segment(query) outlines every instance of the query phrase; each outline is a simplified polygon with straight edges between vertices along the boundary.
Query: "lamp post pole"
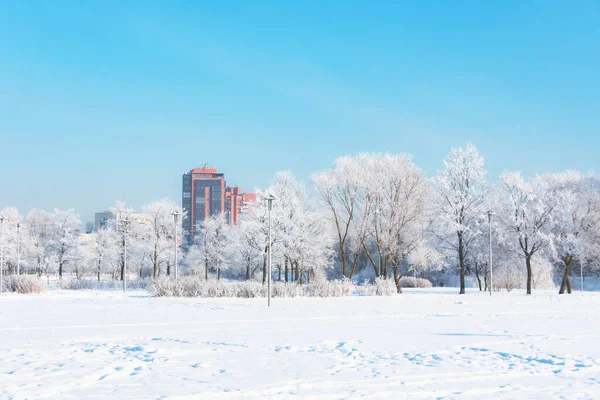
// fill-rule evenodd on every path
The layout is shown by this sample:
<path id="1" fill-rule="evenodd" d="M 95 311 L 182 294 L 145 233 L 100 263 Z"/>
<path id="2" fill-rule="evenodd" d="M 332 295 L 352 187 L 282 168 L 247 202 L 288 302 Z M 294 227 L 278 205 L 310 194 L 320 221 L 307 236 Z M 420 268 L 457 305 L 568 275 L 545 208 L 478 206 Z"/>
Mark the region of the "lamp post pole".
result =
<path id="1" fill-rule="evenodd" d="M 271 300 L 271 290 L 272 258 L 272 232 L 271 234 L 272 226 L 271 217 L 272 203 L 275 197 L 269 194 L 265 199 L 267 200 L 268 204 L 268 269 L 267 282 L 268 288 L 267 286 L 268 292 L 268 305 L 270 308 Z"/>
<path id="2" fill-rule="evenodd" d="M 495 213 L 490 210 L 489 212 L 488 210 L 489 232 L 489 255 L 490 277 L 490 296 L 492 295 L 493 287 L 493 264 L 492 243 L 492 217 Z"/>
<path id="3" fill-rule="evenodd" d="M 17 223 L 17 275 L 20 275 L 20 223 Z"/>
<path id="4" fill-rule="evenodd" d="M 0 214 L 0 293 L 2 293 L 3 289 L 3 277 L 4 257 L 4 233 L 3 229 L 4 221 L 4 216 Z"/>
<path id="5" fill-rule="evenodd" d="M 174 253 L 175 261 L 174 259 L 175 275 L 175 279 L 177 282 L 178 278 L 178 234 L 177 236 L 178 228 L 178 218 L 180 214 L 180 211 L 176 211 L 172 214 L 174 218 L 174 227 L 175 231 L 174 236 Z"/>

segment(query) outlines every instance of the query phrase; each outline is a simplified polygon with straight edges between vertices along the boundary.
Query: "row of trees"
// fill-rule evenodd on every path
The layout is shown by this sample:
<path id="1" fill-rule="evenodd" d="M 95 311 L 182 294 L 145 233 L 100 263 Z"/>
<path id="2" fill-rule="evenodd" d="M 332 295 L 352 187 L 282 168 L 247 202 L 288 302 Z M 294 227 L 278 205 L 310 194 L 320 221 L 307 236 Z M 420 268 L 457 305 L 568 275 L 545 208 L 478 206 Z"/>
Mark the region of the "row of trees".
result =
<path id="1" fill-rule="evenodd" d="M 523 275 L 528 295 L 532 292 L 537 272 L 538 280 L 550 279 L 554 268 L 559 268 L 562 274 L 561 293 L 572 290 L 569 277 L 570 269 L 574 260 L 594 267 L 598 265 L 598 247 L 600 236 L 600 180 L 595 176 L 572 171 L 541 175 L 526 179 L 518 172 L 504 172 L 497 184 L 487 184 L 483 159 L 469 142 L 465 148 L 453 149 L 444 161 L 444 168 L 428 181 L 407 155 L 388 155 L 366 154 L 338 159 L 332 169 L 312 176 L 315 186 L 326 204 L 337 233 L 337 246 L 343 276 L 352 277 L 363 255 L 378 274 L 388 277 L 388 267 L 392 267 L 394 280 L 414 269 L 457 267 L 460 279 L 460 294 L 465 293 L 467 273 L 474 274 L 482 291 L 481 276 L 487 287 L 489 276 L 488 210 L 493 212 L 492 238 L 498 271 L 505 281 Z"/>
<path id="2" fill-rule="evenodd" d="M 127 256 L 130 263 L 129 274 L 134 272 L 141 277 L 149 275 L 156 277 L 162 273 L 169 273 L 173 263 L 175 226 L 172 213 L 181 211 L 180 207 L 167 199 L 150 203 L 143 208 L 143 214 L 136 214 L 122 202 L 118 202 L 111 210 L 115 217 L 105 228 L 85 234 L 80 233 L 81 219 L 73 209 L 63 210 L 56 209 L 52 212 L 34 209 L 24 218 L 16 208 L 9 207 L 0 211 L 0 215 L 4 217 L 1 241 L 4 259 L 4 272 L 9 274 L 26 273 L 34 273 L 40 276 L 56 274 L 61 278 L 65 273 L 74 274 L 78 279 L 94 273 L 99 281 L 102 275 L 108 274 L 114 279 L 122 279 L 124 272 L 124 249 L 126 237 L 128 242 Z M 178 234 L 182 236 L 180 225 Z M 140 216 L 132 219 L 133 214 Z"/>
<path id="3" fill-rule="evenodd" d="M 167 199 L 147 204 L 139 215 L 119 202 L 111 210 L 116 218 L 105 228 L 87 235 L 79 234 L 80 219 L 73 210 L 31 211 L 24 219 L 14 207 L 1 210 L 5 219 L 3 240 L 7 273 L 14 273 L 20 263 L 21 270 L 44 274 L 69 272 L 78 276 L 109 274 L 114 279 L 122 279 L 124 272 L 124 246 L 127 239 L 128 273 L 142 277 L 173 273 L 176 246 L 182 248 L 178 262 L 186 273 L 220 278 L 224 272 L 230 278 L 266 280 L 267 250 L 272 249 L 275 279 L 301 282 L 331 277 L 355 279 L 358 275 L 393 279 L 400 293 L 400 279 L 407 274 L 432 270 L 457 271 L 461 293 L 465 293 L 468 277 L 475 279 L 481 291 L 490 286 L 488 229 L 492 229 L 494 260 L 494 288 L 524 286 L 529 294 L 558 271 L 561 277 L 560 293 L 571 292 L 570 271 L 574 262 L 583 263 L 591 270 L 598 265 L 598 245 L 600 237 L 600 179 L 574 171 L 541 175 L 526 179 L 520 173 L 504 172 L 497 183 L 487 183 L 483 159 L 470 142 L 463 148 L 453 149 L 444 161 L 444 168 L 428 180 L 408 155 L 366 154 L 338 158 L 331 169 L 312 175 L 314 195 L 309 197 L 303 185 L 288 172 L 278 172 L 267 189 L 257 190 L 259 199 L 268 194 L 275 196 L 272 213 L 272 242 L 268 242 L 268 216 L 265 202 L 248 204 L 238 225 L 228 226 L 221 214 L 207 219 L 192 238 L 181 235 L 181 217 L 176 227 L 173 214 L 182 212 L 181 208 Z M 490 225 L 488 211 L 494 212 Z"/>

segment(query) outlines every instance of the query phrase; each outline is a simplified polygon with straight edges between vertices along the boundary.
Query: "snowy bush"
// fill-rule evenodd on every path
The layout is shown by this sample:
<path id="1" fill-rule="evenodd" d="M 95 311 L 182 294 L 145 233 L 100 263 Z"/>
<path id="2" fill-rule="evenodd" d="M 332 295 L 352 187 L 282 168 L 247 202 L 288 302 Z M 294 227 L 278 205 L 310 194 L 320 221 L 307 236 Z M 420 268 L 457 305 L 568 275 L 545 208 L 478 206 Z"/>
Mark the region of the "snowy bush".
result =
<path id="1" fill-rule="evenodd" d="M 252 298 L 265 297 L 267 294 L 267 288 L 259 282 L 253 281 L 241 281 L 231 285 L 235 285 L 236 293 L 237 294 L 233 297 Z M 285 296 L 275 295 L 275 286 L 281 286 L 281 284 L 276 285 L 272 285 L 272 293 L 273 297 L 287 297 Z"/>
<path id="2" fill-rule="evenodd" d="M 266 288 L 261 283 L 252 281 L 238 282 L 228 282 L 214 279 L 204 280 L 197 276 L 187 276 L 176 281 L 172 278 L 164 277 L 159 278 L 152 282 L 150 289 L 152 293 L 155 297 L 200 297 L 204 298 L 233 297 L 249 298 L 262 297 L 266 296 Z"/>
<path id="3" fill-rule="evenodd" d="M 184 296 L 184 284 L 184 280 L 177 281 L 173 279 L 161 277 L 153 281 L 150 286 L 150 290 L 152 291 L 154 296 L 159 297 L 177 297 Z M 185 281 L 192 281 L 190 279 Z"/>
<path id="4" fill-rule="evenodd" d="M 389 296 L 397 294 L 397 289 L 393 280 L 389 279 L 384 279 L 379 277 L 375 279 L 375 282 L 371 282 L 366 279 L 361 285 L 356 287 L 356 293 L 361 296 Z"/>
<path id="5" fill-rule="evenodd" d="M 326 280 L 322 280 L 306 285 L 305 292 L 305 296 L 316 297 L 340 297 L 350 295 L 354 290 L 354 285 L 351 280 L 345 279 L 340 280 L 334 280 L 330 281 Z"/>
<path id="6" fill-rule="evenodd" d="M 205 280 L 192 276 L 182 277 L 178 282 L 171 278 L 165 277 L 157 279 L 150 284 L 150 290 L 154 297 L 193 297 L 212 298 L 221 297 L 258 298 L 267 296 L 267 287 L 260 282 L 254 281 L 246 281 L 230 282 L 222 280 Z M 281 298 L 306 296 L 311 297 L 339 297 L 351 295 L 355 291 L 355 287 L 352 281 L 344 279 L 335 281 L 320 280 L 315 282 L 302 285 L 295 283 L 272 282 L 272 296 Z M 388 293 L 389 289 L 379 289 L 382 294 Z M 377 293 L 377 286 L 373 284 L 373 294 Z"/>
<path id="7" fill-rule="evenodd" d="M 397 288 L 393 279 L 385 279 L 378 277 L 375 281 L 375 287 L 376 289 L 375 294 L 378 296 L 389 296 L 397 294 Z"/>
<path id="8" fill-rule="evenodd" d="M 431 282 L 429 280 L 421 278 L 407 277 L 402 277 L 400 280 L 400 286 L 403 288 L 431 288 L 432 286 Z"/>
<path id="9" fill-rule="evenodd" d="M 298 297 L 303 295 L 303 286 L 299 285 L 295 283 L 274 282 L 272 286 L 272 293 L 273 297 L 285 298 L 292 297 Z"/>
<path id="10" fill-rule="evenodd" d="M 10 292 L 14 292 L 24 294 L 37 294 L 41 293 L 45 290 L 45 286 L 42 280 L 37 277 L 33 275 L 24 275 L 14 276 L 6 276 L 3 281 L 4 291 Z"/>
<path id="11" fill-rule="evenodd" d="M 66 290 L 121 290 L 123 286 L 123 281 L 103 281 L 80 279 L 62 279 L 57 284 L 58 288 Z M 139 289 L 146 289 L 149 287 L 150 281 L 146 279 L 136 279 L 134 280 L 127 281 L 127 288 L 132 290 Z"/>
<path id="12" fill-rule="evenodd" d="M 376 287 L 373 283 L 368 280 L 364 280 L 360 286 L 356 286 L 356 294 L 360 296 L 375 296 L 376 294 Z"/>

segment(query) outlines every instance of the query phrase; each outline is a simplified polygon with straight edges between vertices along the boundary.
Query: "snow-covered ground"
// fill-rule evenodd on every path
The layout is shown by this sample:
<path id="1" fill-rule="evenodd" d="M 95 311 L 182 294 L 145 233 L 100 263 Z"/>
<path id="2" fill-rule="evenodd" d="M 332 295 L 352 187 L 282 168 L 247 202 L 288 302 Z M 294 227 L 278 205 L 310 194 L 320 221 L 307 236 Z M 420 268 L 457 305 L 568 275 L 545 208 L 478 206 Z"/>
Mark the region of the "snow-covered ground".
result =
<path id="1" fill-rule="evenodd" d="M 459 297 L 454 290 L 409 290 L 397 297 L 355 297 L 328 299 L 304 298 L 274 299 L 269 310 L 264 299 L 189 299 L 151 298 L 143 291 L 127 293 L 88 291 L 52 291 L 42 295 L 0 295 L 0 398 L 105 399 L 154 399 L 307 398 L 311 399 L 372 398 L 532 398 L 600 398 L 600 296 L 595 292 L 561 297 L 552 292 L 539 292 L 527 298 L 522 291 L 490 295 L 473 292 Z"/>

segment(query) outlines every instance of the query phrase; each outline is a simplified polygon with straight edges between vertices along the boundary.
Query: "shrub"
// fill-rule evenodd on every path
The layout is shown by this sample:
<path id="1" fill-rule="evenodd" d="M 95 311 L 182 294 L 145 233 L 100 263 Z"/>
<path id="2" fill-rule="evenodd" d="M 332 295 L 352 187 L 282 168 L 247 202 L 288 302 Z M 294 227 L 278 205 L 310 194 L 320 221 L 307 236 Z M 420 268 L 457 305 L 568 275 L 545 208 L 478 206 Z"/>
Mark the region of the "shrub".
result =
<path id="1" fill-rule="evenodd" d="M 379 277 L 375 279 L 375 282 L 371 282 L 366 279 L 361 285 L 356 288 L 356 294 L 363 296 L 389 296 L 397 294 L 397 289 L 393 279 L 384 279 Z"/>
<path id="2" fill-rule="evenodd" d="M 429 280 L 421 278 L 407 277 L 402 277 L 400 280 L 400 286 L 403 288 L 431 288 L 432 286 L 431 282 Z"/>
<path id="3" fill-rule="evenodd" d="M 356 288 L 356 291 L 357 295 L 364 296 L 375 296 L 376 294 L 376 288 L 375 284 L 374 284 L 368 280 L 364 280 L 362 284 Z"/>
<path id="4" fill-rule="evenodd" d="M 397 294 L 397 288 L 393 279 L 385 279 L 378 277 L 375 281 L 375 294 L 378 296 L 389 296 Z"/>
<path id="5" fill-rule="evenodd" d="M 104 281 L 77 279 L 62 279 L 57 284 L 58 288 L 66 290 L 121 290 L 123 286 L 123 281 Z M 132 290 L 139 289 L 148 289 L 151 280 L 145 279 L 136 279 L 134 280 L 127 281 L 127 288 Z"/>
<path id="6" fill-rule="evenodd" d="M 165 277 L 157 279 L 150 284 L 150 289 L 153 296 L 158 297 L 200 297 L 204 298 L 225 297 L 252 298 L 261 298 L 267 296 L 267 287 L 260 282 L 252 281 L 229 282 L 222 280 L 203 280 L 197 277 L 181 277 L 178 282 L 171 278 Z M 327 281 L 324 280 L 302 285 L 295 283 L 272 282 L 272 296 L 281 298 L 305 296 L 316 297 L 338 297 L 351 295 L 355 288 L 350 280 Z"/>
<path id="7" fill-rule="evenodd" d="M 254 281 L 243 281 L 234 283 L 235 293 L 232 297 L 253 298 L 267 297 L 267 287 L 258 282 Z M 275 284 L 272 281 L 272 297 L 287 297 L 282 295 L 281 283 Z M 278 288 L 277 295 L 275 289 L 276 285 Z"/>
<path id="8" fill-rule="evenodd" d="M 24 294 L 30 294 L 34 293 L 37 294 L 41 293 L 45 290 L 45 286 L 42 280 L 36 276 L 30 275 L 19 275 L 17 276 L 9 276 L 5 277 L 3 281 L 4 291 L 10 292 L 14 292 Z"/>
<path id="9" fill-rule="evenodd" d="M 354 290 L 354 285 L 351 280 L 345 279 L 340 280 L 331 280 L 333 281 L 323 280 L 306 285 L 305 291 L 305 295 L 312 297 L 340 297 L 350 295 Z"/>
<path id="10" fill-rule="evenodd" d="M 272 286 L 272 293 L 273 297 L 286 298 L 296 297 L 303 296 L 304 290 L 305 285 L 299 285 L 295 283 L 278 282 L 274 282 Z"/>

